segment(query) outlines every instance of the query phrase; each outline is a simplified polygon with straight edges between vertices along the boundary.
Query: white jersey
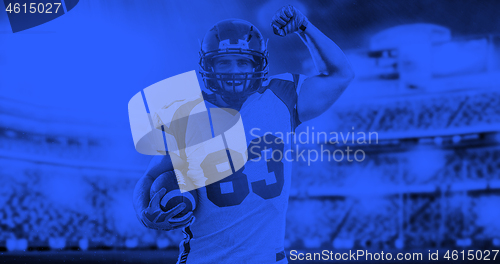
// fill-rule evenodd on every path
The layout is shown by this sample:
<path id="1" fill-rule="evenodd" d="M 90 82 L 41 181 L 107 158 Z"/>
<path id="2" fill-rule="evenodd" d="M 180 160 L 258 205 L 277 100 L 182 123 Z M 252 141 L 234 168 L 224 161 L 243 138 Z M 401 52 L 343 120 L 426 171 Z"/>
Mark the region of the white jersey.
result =
<path id="1" fill-rule="evenodd" d="M 293 148 L 292 132 L 299 123 L 296 107 L 298 90 L 300 86 L 299 75 L 285 74 L 270 79 L 259 92 L 250 96 L 240 109 L 239 116 L 228 111 L 227 119 L 236 118 L 228 124 L 233 124 L 244 133 L 246 140 L 243 145 L 227 136 L 221 138 L 225 152 L 216 151 L 212 153 L 200 142 L 217 134 L 213 121 L 207 124 L 197 118 L 185 121 L 185 130 L 177 130 L 171 133 L 179 133 L 184 135 L 173 135 L 176 139 L 167 139 L 170 153 L 178 157 L 172 159 L 177 172 L 190 179 L 198 189 L 198 203 L 194 213 L 196 219 L 192 225 L 184 230 L 186 237 L 181 243 L 179 263 L 287 263 L 284 246 L 286 216 L 291 180 L 291 162 L 289 162 Z M 205 108 L 210 112 L 217 111 L 217 106 L 211 103 L 209 97 L 204 100 L 194 101 L 184 107 L 182 111 L 190 111 L 191 115 L 202 112 Z M 205 177 L 208 172 L 219 173 L 225 177 L 217 178 Z M 171 144 L 177 144 L 175 151 L 170 151 Z M 242 128 L 238 124 L 238 118 L 242 119 Z"/>

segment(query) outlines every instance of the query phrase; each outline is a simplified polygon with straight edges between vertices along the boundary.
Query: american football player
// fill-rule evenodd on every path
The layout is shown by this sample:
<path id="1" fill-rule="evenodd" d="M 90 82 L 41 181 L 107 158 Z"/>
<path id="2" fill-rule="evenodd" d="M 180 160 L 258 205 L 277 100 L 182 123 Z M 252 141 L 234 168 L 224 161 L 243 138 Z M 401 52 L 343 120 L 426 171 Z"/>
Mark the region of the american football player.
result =
<path id="1" fill-rule="evenodd" d="M 147 227 L 159 230 L 170 230 L 183 227 L 185 237 L 180 246 L 179 263 L 288 263 L 284 250 L 285 220 L 291 181 L 291 164 L 278 155 L 293 148 L 291 140 L 277 137 L 276 132 L 287 135 L 303 122 L 318 116 L 327 110 L 339 97 L 355 75 L 341 49 L 317 28 L 295 7 L 288 5 L 277 11 L 271 21 L 271 27 L 277 36 L 283 37 L 297 33 L 309 50 L 319 74 L 307 77 L 299 74 L 284 74 L 268 77 L 268 58 L 267 43 L 258 29 L 247 21 L 236 19 L 223 20 L 215 24 L 203 38 L 200 53 L 200 74 L 207 90 L 202 103 L 208 108 L 230 108 L 238 111 L 243 121 L 248 150 L 248 162 L 241 168 L 219 181 L 205 185 L 206 179 L 190 172 L 212 166 L 218 166 L 218 160 L 209 158 L 212 153 L 208 153 L 203 160 L 190 160 L 190 154 L 186 153 L 176 160 L 184 158 L 187 168 L 184 174 L 198 187 L 198 202 L 196 210 L 191 218 L 179 220 L 174 217 L 182 208 L 176 207 L 168 212 L 159 211 L 157 199 L 165 193 L 159 193 L 150 201 L 149 192 L 152 182 L 162 173 L 173 169 L 172 162 L 173 158 L 168 155 L 154 157 L 146 173 L 138 182 L 134 194 L 135 209 L 139 218 Z"/>

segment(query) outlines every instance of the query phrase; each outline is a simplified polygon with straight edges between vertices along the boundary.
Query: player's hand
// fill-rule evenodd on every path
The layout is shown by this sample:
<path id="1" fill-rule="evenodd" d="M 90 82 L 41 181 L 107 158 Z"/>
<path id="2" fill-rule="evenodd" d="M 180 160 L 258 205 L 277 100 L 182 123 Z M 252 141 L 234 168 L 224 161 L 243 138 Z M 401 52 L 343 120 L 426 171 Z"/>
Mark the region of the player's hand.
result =
<path id="1" fill-rule="evenodd" d="M 298 9 L 291 5 L 287 5 L 278 10 L 275 14 L 272 19 L 271 25 L 273 29 L 274 34 L 278 35 L 283 37 L 289 34 L 305 30 L 309 23 L 307 17 L 301 13 Z"/>
<path id="2" fill-rule="evenodd" d="M 157 192 L 151 200 L 148 207 L 141 212 L 140 218 L 141 222 L 147 227 L 152 229 L 168 231 L 176 229 L 185 227 L 189 225 L 193 222 L 195 218 L 191 212 L 180 218 L 173 218 L 177 215 L 186 207 L 187 204 L 181 203 L 165 213 L 160 207 L 160 203 L 161 199 L 166 193 L 166 189 L 162 188 L 161 190 Z"/>

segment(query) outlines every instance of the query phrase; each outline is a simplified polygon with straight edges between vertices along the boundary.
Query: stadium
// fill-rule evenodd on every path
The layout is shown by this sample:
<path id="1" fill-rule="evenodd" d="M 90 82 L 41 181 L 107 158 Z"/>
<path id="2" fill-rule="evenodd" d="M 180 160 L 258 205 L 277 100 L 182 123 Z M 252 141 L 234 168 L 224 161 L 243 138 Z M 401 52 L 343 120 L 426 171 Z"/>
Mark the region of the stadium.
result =
<path id="1" fill-rule="evenodd" d="M 321 157 L 320 161 L 297 160 L 294 164 L 292 186 L 287 215 L 285 248 L 291 264 L 298 253 L 321 253 L 324 249 L 340 254 L 354 250 L 376 253 L 423 253 L 424 263 L 429 252 L 440 252 L 440 262 L 447 251 L 457 250 L 460 263 L 463 251 L 474 250 L 474 259 L 486 259 L 485 254 L 500 248 L 500 118 L 500 36 L 490 27 L 478 33 L 469 25 L 469 31 L 455 32 L 432 12 L 416 11 L 417 5 L 400 12 L 399 19 L 386 19 L 368 30 L 357 32 L 352 45 L 339 40 L 356 73 L 356 78 L 336 104 L 318 119 L 302 124 L 296 132 L 310 131 L 350 135 L 349 141 L 316 140 L 298 145 L 301 150 L 315 151 L 321 155 L 347 149 L 363 151 L 364 159 L 360 162 Z M 95 79 L 88 80 L 69 69 L 60 69 L 62 81 L 52 81 L 40 64 L 26 65 L 14 61 L 16 56 L 5 53 L 0 55 L 0 67 L 7 77 L 0 81 L 1 90 L 16 89 L 0 96 L 0 259 L 5 263 L 104 263 L 175 263 L 182 234 L 180 230 L 165 232 L 146 229 L 137 219 L 131 202 L 134 186 L 145 170 L 150 158 L 135 152 L 126 117 L 126 101 L 132 94 L 168 73 L 190 69 L 189 62 L 196 62 L 196 53 L 170 60 L 184 62 L 164 69 L 129 69 L 137 72 L 137 80 L 131 81 L 117 73 L 126 66 L 103 73 L 109 62 L 89 73 L 76 66 L 85 75 L 95 74 Z M 140 25 L 181 19 L 181 15 L 164 18 L 149 5 L 115 3 L 118 7 L 102 2 L 81 2 L 67 16 L 75 11 L 75 21 L 90 13 L 99 18 L 89 31 L 108 21 L 96 35 L 102 37 L 113 24 L 109 17 L 126 24 L 113 32 L 118 37 L 148 12 L 153 12 L 152 18 Z M 86 111 L 82 110 L 84 103 L 75 101 L 75 111 L 69 109 L 70 103 L 42 103 L 35 98 L 44 92 L 34 92 L 29 99 L 25 93 L 51 85 L 61 87 L 73 84 L 78 88 L 92 85 L 109 76 L 121 80 L 105 82 L 102 86 L 117 87 L 129 85 L 124 95 L 112 96 L 110 91 L 100 90 L 103 94 L 82 95 L 84 102 L 99 97 Z M 357 7 L 366 11 L 356 13 L 348 0 L 341 3 L 295 1 L 296 5 L 316 17 L 315 23 L 330 21 L 330 13 L 339 14 L 339 18 L 347 20 L 338 10 L 344 7 L 350 15 L 364 15 L 372 6 L 366 3 Z M 245 5 L 220 1 L 213 9 L 216 17 L 224 17 L 228 12 L 223 6 L 246 19 L 260 21 L 271 6 L 280 6 L 283 1 L 264 1 L 250 12 Z M 291 41 L 280 51 L 275 46 L 274 68 L 309 73 L 313 72 L 313 62 L 307 60 L 299 66 L 287 66 L 292 59 L 277 60 L 288 51 L 301 58 L 305 53 L 297 47 L 300 43 Z M 149 36 L 159 32 L 159 26 L 152 26 L 147 33 L 136 31 L 131 36 L 118 39 L 132 42 L 109 54 L 109 60 L 114 62 L 130 46 L 150 40 L 167 40 L 170 36 L 162 35 L 156 39 Z M 40 50 L 52 44 L 48 40 L 59 27 L 68 27 L 69 19 L 61 22 L 54 21 L 30 30 L 39 32 Z M 38 35 L 25 33 L 15 40 L 0 32 L 0 48 L 11 49 Z M 359 144 L 354 132 L 377 134 L 377 140 Z M 160 7 L 176 10 L 190 18 L 187 5 L 165 3 Z M 186 27 L 193 32 L 190 36 L 200 36 L 210 23 Z M 498 8 L 498 3 L 477 5 L 474 10 L 489 15 L 488 9 Z M 21 69 L 38 81 L 15 81 Z M 76 23 L 74 31 L 64 31 L 63 37 L 74 37 L 85 25 Z M 437 4 L 422 0 L 422 5 L 454 9 L 449 2 Z M 350 21 L 340 25 L 346 27 L 339 35 L 344 37 L 364 24 L 346 28 Z M 154 60 L 132 55 L 130 60 L 146 65 Z M 156 42 L 143 54 L 146 58 L 161 47 Z M 393 1 L 384 1 L 398 13 L 404 6 Z M 116 47 L 116 43 L 106 44 L 112 37 L 101 39 L 104 49 Z M 181 51 L 196 50 L 196 43 L 190 43 Z M 0 25 L 8 27 L 7 17 L 1 14 Z M 65 100 L 62 94 L 51 94 L 55 101 Z M 75 54 L 73 60 L 82 61 L 85 55 Z M 57 57 L 48 68 L 65 60 Z M 172 51 L 165 51 L 160 57 L 172 56 Z M 414 18 L 400 19 L 415 11 Z M 63 53 L 71 48 L 61 44 Z M 75 47 L 88 47 L 89 41 Z M 81 95 L 68 93 L 73 99 Z M 379 19 L 384 12 L 377 9 Z M 44 54 L 34 59 L 46 59 Z M 29 52 L 20 58 L 31 57 Z"/>

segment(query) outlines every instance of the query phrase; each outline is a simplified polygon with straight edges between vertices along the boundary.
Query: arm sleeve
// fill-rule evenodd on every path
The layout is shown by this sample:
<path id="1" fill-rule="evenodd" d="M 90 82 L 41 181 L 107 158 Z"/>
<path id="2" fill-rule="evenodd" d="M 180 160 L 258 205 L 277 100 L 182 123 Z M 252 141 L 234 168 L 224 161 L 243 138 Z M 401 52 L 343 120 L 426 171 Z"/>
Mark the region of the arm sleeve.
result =
<path id="1" fill-rule="evenodd" d="M 298 116 L 297 107 L 298 98 L 302 84 L 307 77 L 305 75 L 297 74 L 285 73 L 279 75 L 271 76 L 266 83 L 268 88 L 286 105 L 290 113 L 290 120 L 292 128 L 292 131 L 295 131 L 296 127 L 301 124 Z"/>

